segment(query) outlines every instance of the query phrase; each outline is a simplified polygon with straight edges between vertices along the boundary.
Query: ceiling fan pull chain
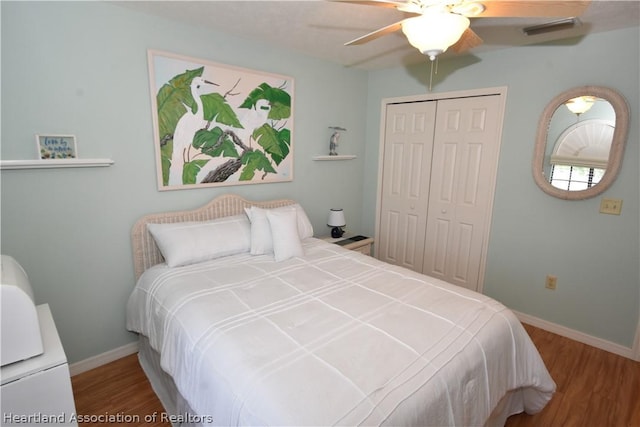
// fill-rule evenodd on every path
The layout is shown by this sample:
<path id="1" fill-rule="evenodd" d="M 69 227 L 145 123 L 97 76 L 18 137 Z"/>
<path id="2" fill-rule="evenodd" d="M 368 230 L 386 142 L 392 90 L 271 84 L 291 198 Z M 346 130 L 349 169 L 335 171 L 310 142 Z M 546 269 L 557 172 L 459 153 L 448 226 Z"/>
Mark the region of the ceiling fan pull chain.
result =
<path id="1" fill-rule="evenodd" d="M 435 59 L 431 59 L 430 62 L 430 69 L 429 88 L 429 92 L 431 92 L 432 88 L 433 77 L 434 71 L 434 61 L 435 63 L 435 73 L 437 76 L 438 70 L 438 58 L 436 55 Z"/>
<path id="2" fill-rule="evenodd" d="M 429 92 L 433 91 L 432 90 L 432 86 L 433 72 L 433 61 L 430 61 L 430 70 L 429 87 Z"/>

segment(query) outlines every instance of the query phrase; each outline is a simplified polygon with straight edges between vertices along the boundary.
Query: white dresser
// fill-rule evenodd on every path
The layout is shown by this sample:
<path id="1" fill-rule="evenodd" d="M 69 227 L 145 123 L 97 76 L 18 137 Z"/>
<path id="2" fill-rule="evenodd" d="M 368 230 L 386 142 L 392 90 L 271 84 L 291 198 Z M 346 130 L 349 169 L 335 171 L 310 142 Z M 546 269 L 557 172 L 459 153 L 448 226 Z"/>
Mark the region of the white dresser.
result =
<path id="1" fill-rule="evenodd" d="M 2 383 L 0 393 L 2 416 L 0 422 L 2 426 L 18 426 L 43 424 L 47 423 L 66 426 L 78 426 L 74 419 L 76 414 L 67 360 L 52 317 L 48 304 L 37 305 L 44 351 L 41 355 L 22 361 L 3 366 L 0 375 Z"/>

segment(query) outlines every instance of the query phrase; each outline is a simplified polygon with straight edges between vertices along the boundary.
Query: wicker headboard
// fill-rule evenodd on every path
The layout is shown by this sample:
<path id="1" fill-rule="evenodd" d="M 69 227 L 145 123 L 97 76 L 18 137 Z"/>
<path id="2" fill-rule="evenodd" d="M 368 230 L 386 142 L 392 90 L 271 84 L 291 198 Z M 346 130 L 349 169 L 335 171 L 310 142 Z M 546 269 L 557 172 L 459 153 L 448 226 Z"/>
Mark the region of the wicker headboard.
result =
<path id="1" fill-rule="evenodd" d="M 162 255 L 147 228 L 147 223 L 170 223 L 190 221 L 204 221 L 244 213 L 244 207 L 256 206 L 264 208 L 272 208 L 284 206 L 296 203 L 294 200 L 284 199 L 265 201 L 250 201 L 236 195 L 229 194 L 217 197 L 201 207 L 193 210 L 151 214 L 143 216 L 134 224 L 131 234 L 135 275 L 136 281 L 144 271 L 154 265 L 164 262 Z"/>

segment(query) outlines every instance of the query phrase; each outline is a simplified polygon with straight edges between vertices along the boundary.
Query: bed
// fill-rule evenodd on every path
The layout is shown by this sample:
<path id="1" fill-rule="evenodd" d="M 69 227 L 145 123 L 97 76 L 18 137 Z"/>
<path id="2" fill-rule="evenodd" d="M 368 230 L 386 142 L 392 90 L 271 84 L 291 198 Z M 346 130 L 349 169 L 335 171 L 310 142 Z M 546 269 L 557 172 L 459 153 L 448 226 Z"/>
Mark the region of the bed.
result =
<path id="1" fill-rule="evenodd" d="M 556 387 L 532 341 L 512 312 L 491 298 L 315 238 L 304 209 L 293 200 L 249 201 L 234 195 L 224 195 L 195 210 L 146 215 L 136 222 L 131 233 L 137 283 L 127 304 L 127 328 L 140 335 L 139 360 L 174 425 L 292 425 L 301 426 L 340 425 L 485 426 L 504 425 L 507 416 L 518 412 L 537 413 L 551 399 Z"/>

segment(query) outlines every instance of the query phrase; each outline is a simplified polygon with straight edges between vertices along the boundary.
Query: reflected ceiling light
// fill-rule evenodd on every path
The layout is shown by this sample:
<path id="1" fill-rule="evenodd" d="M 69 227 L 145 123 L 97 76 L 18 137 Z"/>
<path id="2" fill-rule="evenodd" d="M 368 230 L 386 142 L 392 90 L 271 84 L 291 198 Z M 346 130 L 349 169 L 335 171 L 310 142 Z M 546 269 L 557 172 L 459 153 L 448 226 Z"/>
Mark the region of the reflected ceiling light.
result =
<path id="1" fill-rule="evenodd" d="M 592 107 L 595 102 L 595 96 L 582 96 L 570 99 L 564 105 L 573 113 L 577 115 L 582 114 L 586 112 Z"/>
<path id="2" fill-rule="evenodd" d="M 429 57 L 431 61 L 435 60 L 436 56 L 443 53 L 451 46 L 457 42 L 470 25 L 469 19 L 464 16 L 457 14 L 437 11 L 425 13 L 423 15 L 406 19 L 402 23 L 402 31 L 406 36 L 410 44 Z"/>

